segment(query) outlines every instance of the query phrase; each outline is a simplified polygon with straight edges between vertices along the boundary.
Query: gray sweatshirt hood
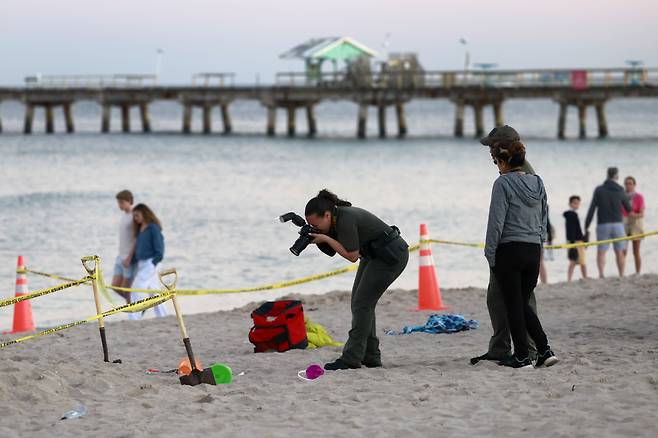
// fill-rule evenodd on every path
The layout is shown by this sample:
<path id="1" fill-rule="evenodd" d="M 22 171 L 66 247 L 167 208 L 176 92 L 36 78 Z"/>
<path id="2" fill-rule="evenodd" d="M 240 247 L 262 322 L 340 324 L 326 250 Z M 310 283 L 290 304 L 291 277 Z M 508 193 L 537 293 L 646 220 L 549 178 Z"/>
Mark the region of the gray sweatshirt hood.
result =
<path id="1" fill-rule="evenodd" d="M 530 207 L 537 206 L 545 196 L 545 189 L 543 184 L 542 184 L 539 176 L 515 172 L 505 174 L 503 180 L 517 197 L 526 205 Z"/>

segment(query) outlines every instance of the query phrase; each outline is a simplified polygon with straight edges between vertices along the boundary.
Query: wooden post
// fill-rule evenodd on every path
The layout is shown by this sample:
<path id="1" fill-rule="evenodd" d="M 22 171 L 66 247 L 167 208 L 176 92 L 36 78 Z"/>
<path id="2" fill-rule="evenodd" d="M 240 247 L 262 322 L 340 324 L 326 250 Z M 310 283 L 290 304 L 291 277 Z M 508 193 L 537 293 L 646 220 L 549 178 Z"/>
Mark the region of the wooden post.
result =
<path id="1" fill-rule="evenodd" d="M 148 110 L 148 103 L 146 102 L 141 102 L 139 106 L 140 107 L 140 111 L 142 127 L 142 131 L 145 133 L 150 133 L 151 131 L 151 127 L 150 118 Z"/>
<path id="2" fill-rule="evenodd" d="M 359 107 L 358 114 L 357 133 L 357 137 L 361 139 L 366 139 L 367 126 L 368 104 L 360 104 Z"/>
<path id="3" fill-rule="evenodd" d="M 379 137 L 381 138 L 385 138 L 386 136 L 386 108 L 385 104 L 380 104 L 378 107 L 378 117 Z"/>
<path id="4" fill-rule="evenodd" d="M 501 101 L 493 103 L 494 121 L 495 126 L 500 126 L 504 125 L 502 109 L 502 102 Z"/>
<path id="5" fill-rule="evenodd" d="M 482 137 L 484 135 L 483 112 L 483 105 L 480 103 L 475 103 L 473 107 L 475 119 L 475 137 L 478 138 Z"/>
<path id="6" fill-rule="evenodd" d="M 102 107 L 102 111 L 101 132 L 104 133 L 109 133 L 110 131 L 111 110 L 111 106 L 108 104 L 103 104 Z"/>
<path id="7" fill-rule="evenodd" d="M 203 119 L 202 117 L 203 123 L 203 133 L 206 134 L 210 134 L 211 132 L 211 114 L 212 108 L 211 104 L 207 103 L 204 103 L 202 110 L 203 110 Z"/>
<path id="8" fill-rule="evenodd" d="M 66 128 L 66 132 L 69 133 L 73 133 L 74 131 L 74 124 L 72 112 L 71 107 L 72 103 L 64 103 L 63 106 L 63 111 L 65 120 Z"/>
<path id="9" fill-rule="evenodd" d="M 563 140 L 567 137 L 565 135 L 566 121 L 568 105 L 567 102 L 559 102 L 560 105 L 558 121 L 558 139 Z"/>
<path id="10" fill-rule="evenodd" d="M 25 115 L 24 122 L 24 131 L 23 129 L 24 134 L 31 134 L 32 132 L 32 127 L 34 115 L 34 106 L 30 103 L 26 103 Z"/>
<path id="11" fill-rule="evenodd" d="M 579 127 L 579 138 L 581 139 L 585 139 L 586 137 L 586 122 L 587 106 L 585 103 L 581 102 L 578 105 Z"/>
<path id="12" fill-rule="evenodd" d="M 49 103 L 45 105 L 45 121 L 46 133 L 50 134 L 54 133 L 54 122 L 53 105 Z"/>
<path id="13" fill-rule="evenodd" d="M 287 109 L 287 133 L 289 137 L 294 137 L 296 133 L 296 107 L 292 104 L 288 104 Z"/>
<path id="14" fill-rule="evenodd" d="M 223 125 L 223 130 L 224 134 L 230 134 L 232 131 L 232 124 L 230 116 L 228 109 L 228 104 L 223 102 L 220 106 Z"/>
<path id="15" fill-rule="evenodd" d="M 126 133 L 131 131 L 130 130 L 130 105 L 126 103 L 125 103 L 121 105 L 122 121 L 122 131 Z"/>
<path id="16" fill-rule="evenodd" d="M 464 136 L 464 102 L 458 101 L 456 104 L 455 112 L 454 135 L 456 137 L 460 137 L 460 138 Z"/>
<path id="17" fill-rule="evenodd" d="M 267 109 L 267 122 L 266 131 L 268 136 L 273 136 L 275 135 L 276 125 L 276 110 L 277 110 L 276 106 L 268 106 Z"/>
<path id="18" fill-rule="evenodd" d="M 605 103 L 602 101 L 595 104 L 598 126 L 599 134 L 599 138 L 606 138 L 608 135 L 608 130 L 606 117 L 605 112 L 605 106 L 604 108 Z"/>
<path id="19" fill-rule="evenodd" d="M 0 117 L 0 133 L 2 133 L 2 121 Z"/>
<path id="20" fill-rule="evenodd" d="M 407 126 L 404 108 L 404 104 L 401 102 L 397 102 L 395 106 L 396 110 L 398 126 L 398 137 L 405 137 L 407 133 Z"/>
<path id="21" fill-rule="evenodd" d="M 317 132 L 317 128 L 315 112 L 315 105 L 310 103 L 306 105 L 306 111 L 308 127 L 308 137 L 315 137 Z"/>

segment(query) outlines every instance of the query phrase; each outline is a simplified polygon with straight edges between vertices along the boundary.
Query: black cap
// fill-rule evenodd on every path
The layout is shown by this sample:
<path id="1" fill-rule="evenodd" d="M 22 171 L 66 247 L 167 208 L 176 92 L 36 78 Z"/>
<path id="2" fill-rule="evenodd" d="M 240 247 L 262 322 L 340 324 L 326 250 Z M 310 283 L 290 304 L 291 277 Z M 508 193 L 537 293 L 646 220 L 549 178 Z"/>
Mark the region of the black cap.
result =
<path id="1" fill-rule="evenodd" d="M 513 128 L 507 125 L 496 127 L 485 137 L 480 140 L 481 144 L 487 146 L 491 146 L 496 143 L 504 143 L 509 144 L 515 141 L 520 141 L 520 137 L 517 131 Z"/>

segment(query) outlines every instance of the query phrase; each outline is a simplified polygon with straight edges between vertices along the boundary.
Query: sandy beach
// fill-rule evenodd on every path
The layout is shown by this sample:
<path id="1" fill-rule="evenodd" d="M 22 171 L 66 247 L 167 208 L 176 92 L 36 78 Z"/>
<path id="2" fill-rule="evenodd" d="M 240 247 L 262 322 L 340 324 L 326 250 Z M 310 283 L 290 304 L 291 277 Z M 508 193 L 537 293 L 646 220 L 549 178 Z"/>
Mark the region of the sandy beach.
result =
<path id="1" fill-rule="evenodd" d="M 0 398 L 3 408 L 0 437 L 83 437 L 273 436 L 392 436 L 561 436 L 655 437 L 658 433 L 658 343 L 658 276 L 649 275 L 615 279 L 581 281 L 539 287 L 537 291 L 539 314 L 561 363 L 549 369 L 511 370 L 489 362 L 470 367 L 468 359 L 484 352 L 491 332 L 483 288 L 443 289 L 443 297 L 453 312 L 481 322 L 478 330 L 448 335 L 415 334 L 400 336 L 384 335 L 384 329 L 423 324 L 429 312 L 413 312 L 417 291 L 390 290 L 380 301 L 377 313 L 385 368 L 352 370 L 326 374 L 313 382 L 301 381 L 296 372 L 313 363 L 323 363 L 337 357 L 338 348 L 255 354 L 246 336 L 251 325 L 249 314 L 258 304 L 227 312 L 187 315 L 186 322 L 194 349 L 204 365 L 220 361 L 232 367 L 235 376 L 232 385 L 183 387 L 173 374 L 145 375 L 146 368 L 173 369 L 184 354 L 174 317 L 138 321 L 106 322 L 111 359 L 122 358 L 123 364 L 103 364 L 96 324 L 89 324 L 6 348 L 0 354 Z M 333 292 L 323 295 L 302 297 L 307 317 L 324 325 L 337 340 L 345 340 L 349 323 L 349 293 Z M 86 416 L 60 422 L 61 414 L 81 404 L 87 407 Z"/>

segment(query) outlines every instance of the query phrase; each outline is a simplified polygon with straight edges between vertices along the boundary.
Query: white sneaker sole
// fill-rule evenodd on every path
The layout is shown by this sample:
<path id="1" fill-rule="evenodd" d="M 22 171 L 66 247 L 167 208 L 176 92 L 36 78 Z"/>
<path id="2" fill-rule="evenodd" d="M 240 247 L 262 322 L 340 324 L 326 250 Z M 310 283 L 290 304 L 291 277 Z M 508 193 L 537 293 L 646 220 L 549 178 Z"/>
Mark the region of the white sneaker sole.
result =
<path id="1" fill-rule="evenodd" d="M 544 364 L 545 367 L 549 367 L 554 365 L 558 363 L 559 361 L 559 360 L 556 356 L 552 356 L 545 361 Z"/>

